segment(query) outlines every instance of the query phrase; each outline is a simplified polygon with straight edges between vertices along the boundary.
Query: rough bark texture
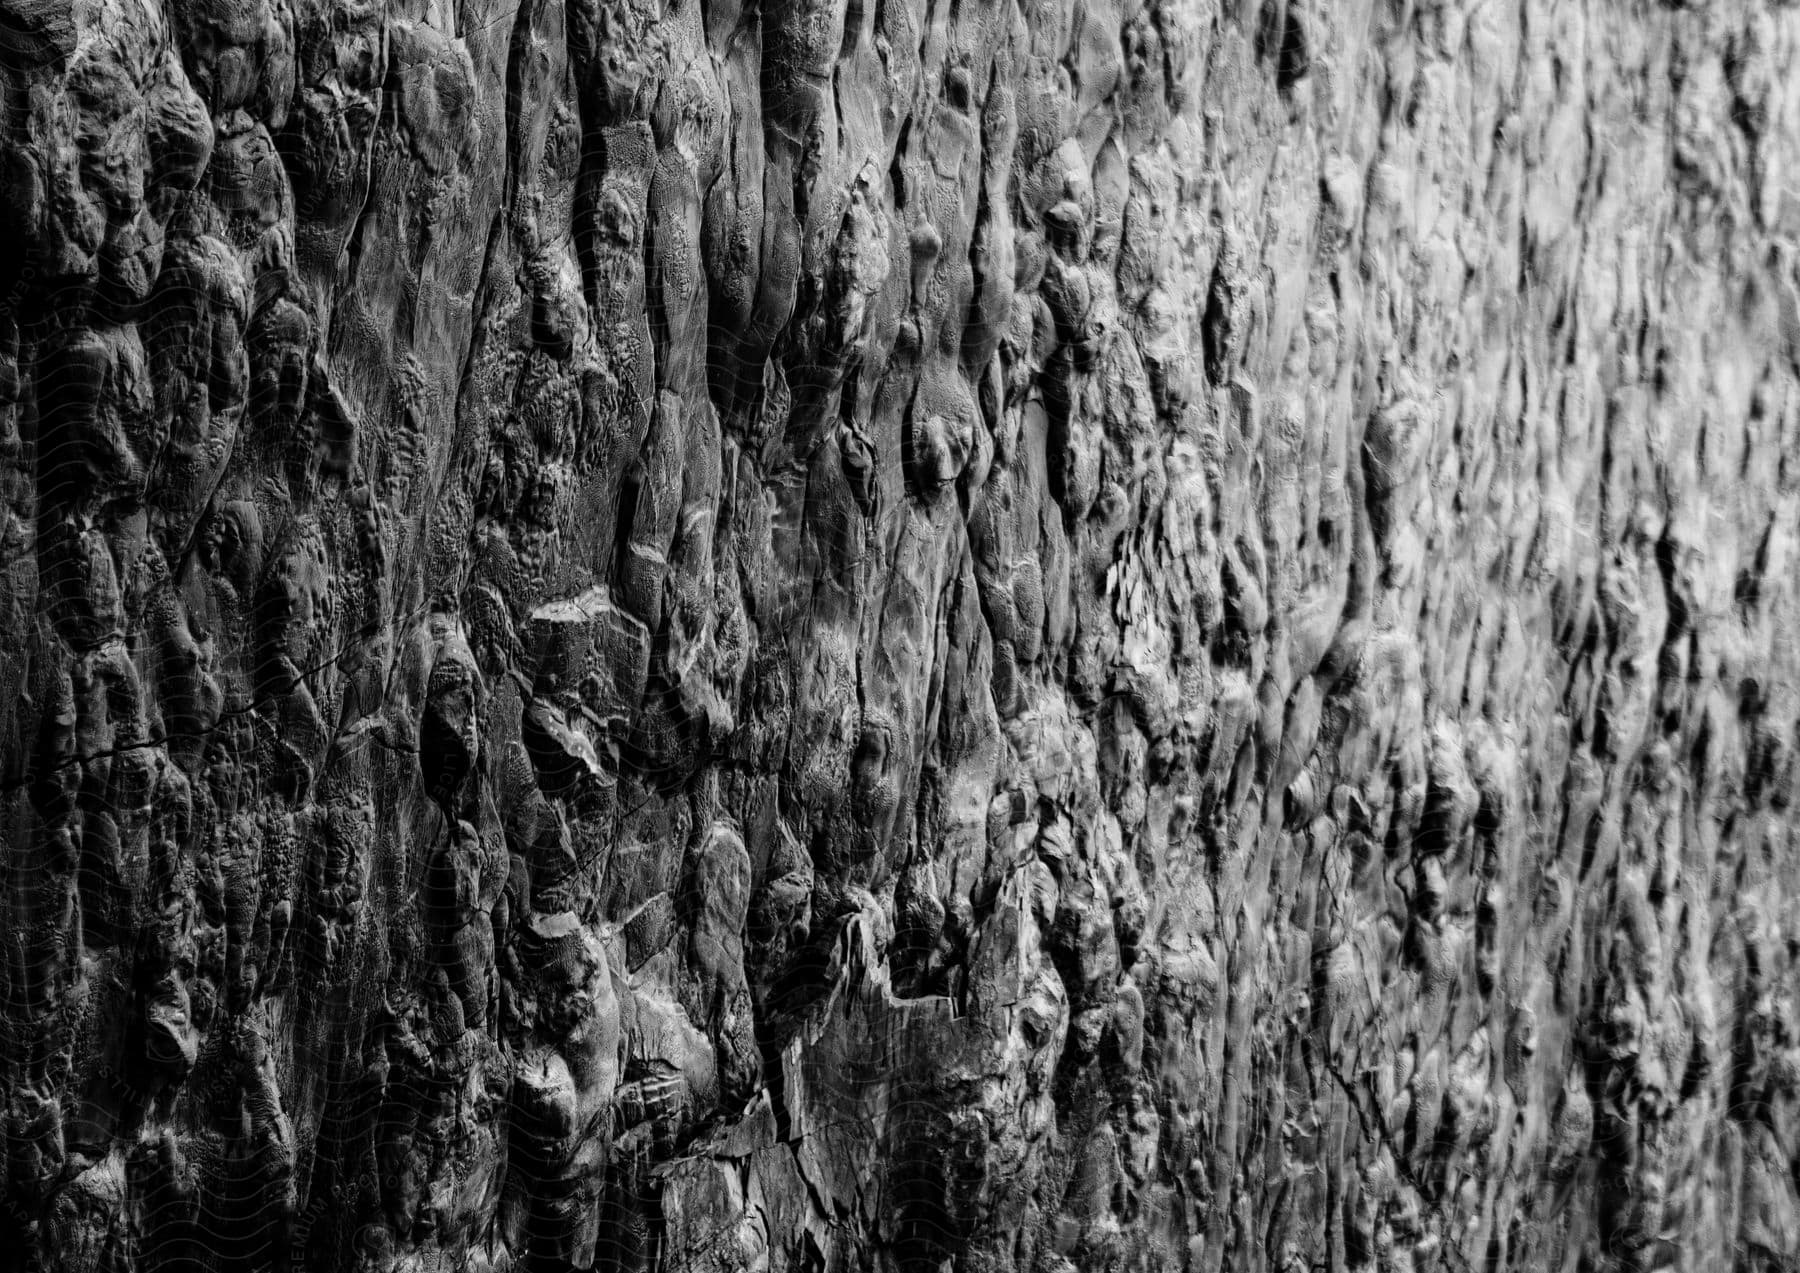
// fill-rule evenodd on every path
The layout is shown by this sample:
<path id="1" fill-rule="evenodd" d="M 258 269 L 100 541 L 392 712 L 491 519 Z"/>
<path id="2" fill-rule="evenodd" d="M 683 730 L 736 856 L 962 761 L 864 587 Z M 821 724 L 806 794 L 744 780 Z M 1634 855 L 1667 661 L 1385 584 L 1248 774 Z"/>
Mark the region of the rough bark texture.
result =
<path id="1" fill-rule="evenodd" d="M 1800 1259 L 1796 601 L 1800 12 L 1779 3 L 1248 0 L 0 0 L 0 945 L 5 1257 L 48 1269 L 589 1270 L 1792 1270 Z"/>

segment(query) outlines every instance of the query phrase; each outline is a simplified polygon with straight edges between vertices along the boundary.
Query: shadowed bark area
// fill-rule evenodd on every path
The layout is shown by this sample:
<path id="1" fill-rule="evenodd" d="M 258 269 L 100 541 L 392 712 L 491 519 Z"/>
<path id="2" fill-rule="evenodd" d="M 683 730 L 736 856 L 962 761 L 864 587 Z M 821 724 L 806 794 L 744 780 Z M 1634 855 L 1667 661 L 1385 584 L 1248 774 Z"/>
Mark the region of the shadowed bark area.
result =
<path id="1" fill-rule="evenodd" d="M 1800 856 L 1795 847 L 1800 496 L 1800 11 L 1786 4 L 1391 0 L 0 0 L 0 1265 L 41 1271 L 940 1273 L 1616 1273 L 1800 1267 Z"/>

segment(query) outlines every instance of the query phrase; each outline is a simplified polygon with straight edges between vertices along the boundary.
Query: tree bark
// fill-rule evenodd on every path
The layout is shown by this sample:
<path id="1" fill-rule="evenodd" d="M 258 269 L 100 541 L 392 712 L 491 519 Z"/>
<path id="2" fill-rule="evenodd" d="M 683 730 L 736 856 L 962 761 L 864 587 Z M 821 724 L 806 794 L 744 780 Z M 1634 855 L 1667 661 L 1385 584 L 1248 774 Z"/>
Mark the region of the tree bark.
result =
<path id="1" fill-rule="evenodd" d="M 0 1147 L 0 1259 L 43 1270 L 1161 1271 L 1795 1269 L 1800 1261 L 1800 870 L 1795 841 L 1800 395 L 1800 10 L 1780 2 L 1403 0 L 0 0 Z"/>

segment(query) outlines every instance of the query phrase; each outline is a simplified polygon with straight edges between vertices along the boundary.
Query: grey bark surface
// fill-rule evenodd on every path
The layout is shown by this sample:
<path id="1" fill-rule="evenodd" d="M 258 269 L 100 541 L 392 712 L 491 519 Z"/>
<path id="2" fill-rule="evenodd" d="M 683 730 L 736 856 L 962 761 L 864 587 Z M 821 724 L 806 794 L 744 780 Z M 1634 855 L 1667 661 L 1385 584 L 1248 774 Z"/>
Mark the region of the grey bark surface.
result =
<path id="1" fill-rule="evenodd" d="M 1400 0 L 0 0 L 0 1261 L 41 1270 L 1206 1271 L 1791 1270 L 1800 1266 L 1800 859 L 1795 849 L 1800 401 L 1800 11 L 1787 4 Z"/>

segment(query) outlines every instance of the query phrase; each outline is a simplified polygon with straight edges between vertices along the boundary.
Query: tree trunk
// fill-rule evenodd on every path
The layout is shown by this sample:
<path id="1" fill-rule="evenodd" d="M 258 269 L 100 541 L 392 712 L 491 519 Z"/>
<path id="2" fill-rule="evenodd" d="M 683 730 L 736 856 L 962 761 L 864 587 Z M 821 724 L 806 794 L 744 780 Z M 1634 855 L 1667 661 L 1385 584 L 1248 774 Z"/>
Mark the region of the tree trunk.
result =
<path id="1" fill-rule="evenodd" d="M 1785 4 L 1408 0 L 0 0 L 0 1149 L 0 1259 L 33 1269 L 922 1273 L 1790 1270 L 1800 1266 L 1800 855 L 1795 848 L 1800 394 L 1800 11 Z"/>

